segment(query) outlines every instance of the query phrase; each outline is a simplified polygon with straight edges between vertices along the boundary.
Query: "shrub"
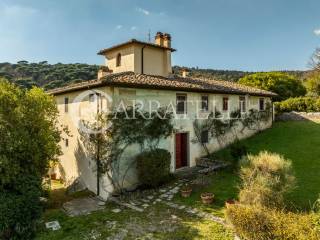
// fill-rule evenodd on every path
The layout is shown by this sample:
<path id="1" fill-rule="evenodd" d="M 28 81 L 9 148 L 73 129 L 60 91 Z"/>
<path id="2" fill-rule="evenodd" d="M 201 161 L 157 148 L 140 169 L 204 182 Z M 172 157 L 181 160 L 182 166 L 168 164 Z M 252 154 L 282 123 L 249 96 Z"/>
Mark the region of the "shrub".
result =
<path id="1" fill-rule="evenodd" d="M 277 207 L 282 206 L 284 193 L 293 188 L 294 178 L 291 172 L 291 162 L 276 154 L 269 153 L 265 151 L 266 152 L 260 152 L 257 156 L 249 155 L 241 160 L 240 176 L 242 181 L 242 187 L 239 194 L 239 199 L 241 203 L 251 205 L 251 204 L 256 205 L 272 207 Z"/>
<path id="2" fill-rule="evenodd" d="M 137 163 L 138 177 L 141 184 L 148 187 L 155 187 L 167 181 L 170 175 L 170 167 L 171 157 L 170 153 L 166 150 L 162 149 L 154 149 L 152 150 L 143 152 L 137 156 Z"/>
<path id="3" fill-rule="evenodd" d="M 233 164 L 234 166 L 238 164 L 238 162 L 243 156 L 247 155 L 248 149 L 247 151 L 247 147 L 238 140 L 237 140 L 232 144 L 231 145 L 229 149 L 230 151 L 230 155 L 231 155 L 233 160 Z"/>
<path id="4" fill-rule="evenodd" d="M 41 195 L 41 185 L 38 177 L 25 175 L 17 178 L 15 182 L 10 186 L 6 186 L 6 189 L 2 190 L 0 197 L 0 239 L 31 239 L 33 236 L 35 228 L 35 220 L 40 216 L 41 212 L 41 205 L 39 199 Z"/>
<path id="5" fill-rule="evenodd" d="M 284 101 L 275 103 L 275 109 L 277 113 L 288 112 L 294 111 L 301 112 L 316 112 L 320 111 L 320 98 L 306 97 L 298 97 L 296 98 L 290 98 Z"/>
<path id="6" fill-rule="evenodd" d="M 304 240 L 313 240 L 320 239 L 320 230 L 317 226 L 316 222 L 319 221 L 319 215 L 311 214 L 306 214 L 286 213 L 286 212 L 262 207 L 239 205 L 237 204 L 229 206 L 225 213 L 227 221 L 232 224 L 233 228 L 240 237 L 244 239 L 255 240 L 264 240 L 268 239 L 272 240 L 276 239 L 281 240 L 297 240 L 295 239 Z"/>

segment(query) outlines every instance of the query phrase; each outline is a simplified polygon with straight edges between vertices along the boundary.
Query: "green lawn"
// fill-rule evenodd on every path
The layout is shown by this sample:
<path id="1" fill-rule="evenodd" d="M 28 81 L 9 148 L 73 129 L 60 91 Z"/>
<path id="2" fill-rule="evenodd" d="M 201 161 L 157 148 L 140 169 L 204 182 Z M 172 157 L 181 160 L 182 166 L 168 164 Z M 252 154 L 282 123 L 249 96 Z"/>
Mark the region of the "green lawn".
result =
<path id="1" fill-rule="evenodd" d="M 286 158 L 291 160 L 296 180 L 296 188 L 286 196 L 287 205 L 292 208 L 308 211 L 319 195 L 320 191 L 320 124 L 315 122 L 309 121 L 297 122 L 292 121 L 288 122 L 278 122 L 274 123 L 273 127 L 252 137 L 242 141 L 247 147 L 250 153 L 255 154 L 261 151 L 265 150 L 283 155 Z M 189 205 L 193 205 L 201 208 L 207 211 L 213 212 L 219 215 L 223 215 L 224 201 L 230 198 L 234 198 L 237 196 L 239 179 L 237 174 L 230 171 L 222 171 L 212 175 L 210 184 L 204 188 L 195 188 L 190 198 L 185 199 L 179 196 L 175 200 Z M 214 193 L 216 197 L 216 201 L 212 206 L 208 207 L 202 204 L 200 200 L 200 194 L 205 191 L 209 191 Z M 226 160 L 231 158 L 228 147 L 216 153 L 217 158 Z"/>
<path id="2" fill-rule="evenodd" d="M 110 210 L 119 206 L 108 205 L 105 210 L 97 212 L 87 216 L 75 217 L 69 217 L 58 210 L 50 210 L 45 213 L 42 221 L 59 220 L 62 229 L 54 232 L 44 229 L 43 221 L 36 237 L 40 240 L 69 239 L 106 239 L 122 233 L 126 235 L 124 239 L 217 239 L 222 240 L 233 239 L 230 231 L 224 228 L 219 224 L 190 216 L 181 210 L 173 209 L 161 204 L 155 204 L 142 214 L 128 209 L 122 209 L 121 213 L 114 214 Z M 276 122 L 272 128 L 243 141 L 251 153 L 255 154 L 263 150 L 278 153 L 291 160 L 297 181 L 295 190 L 288 195 L 286 199 L 289 205 L 304 210 L 309 210 L 312 203 L 317 199 L 320 185 L 320 123 L 306 122 Z M 201 209 L 223 217 L 224 202 L 228 199 L 237 197 L 239 179 L 236 171 L 224 170 L 208 176 L 209 182 L 205 187 L 195 187 L 191 197 L 187 198 L 176 196 L 174 201 Z M 203 205 L 200 200 L 200 194 L 205 191 L 214 192 L 216 201 L 210 206 Z M 219 158 L 230 159 L 229 150 L 224 149 L 215 154 Z"/>

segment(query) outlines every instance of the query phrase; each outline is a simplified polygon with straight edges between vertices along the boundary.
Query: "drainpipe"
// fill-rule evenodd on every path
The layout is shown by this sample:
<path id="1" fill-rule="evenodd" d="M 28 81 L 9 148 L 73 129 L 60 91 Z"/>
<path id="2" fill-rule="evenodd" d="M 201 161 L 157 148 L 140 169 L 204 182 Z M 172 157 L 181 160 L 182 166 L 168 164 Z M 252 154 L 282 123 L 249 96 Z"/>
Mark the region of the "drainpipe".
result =
<path id="1" fill-rule="evenodd" d="M 144 74 L 144 48 L 147 46 L 145 45 L 144 45 L 141 50 L 141 74 Z"/>

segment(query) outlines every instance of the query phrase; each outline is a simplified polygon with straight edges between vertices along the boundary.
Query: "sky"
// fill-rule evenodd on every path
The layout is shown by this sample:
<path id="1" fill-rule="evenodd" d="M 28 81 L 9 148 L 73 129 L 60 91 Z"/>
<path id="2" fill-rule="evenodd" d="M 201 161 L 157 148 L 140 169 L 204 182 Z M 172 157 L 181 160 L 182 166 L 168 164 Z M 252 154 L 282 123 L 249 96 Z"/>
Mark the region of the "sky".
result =
<path id="1" fill-rule="evenodd" d="M 96 54 L 99 50 L 133 38 L 148 41 L 148 33 L 150 30 L 152 42 L 157 31 L 167 32 L 172 35 L 172 46 L 178 50 L 172 56 L 173 65 L 204 68 L 252 71 L 289 70 L 302 70 L 307 69 L 309 60 L 316 47 L 320 47 L 320 0 L 314 0 L 0 0 L 0 62 L 16 62 L 20 60 L 26 60 L 30 62 L 38 62 L 46 60 L 50 63 L 76 63 L 103 64 L 103 58 Z"/>

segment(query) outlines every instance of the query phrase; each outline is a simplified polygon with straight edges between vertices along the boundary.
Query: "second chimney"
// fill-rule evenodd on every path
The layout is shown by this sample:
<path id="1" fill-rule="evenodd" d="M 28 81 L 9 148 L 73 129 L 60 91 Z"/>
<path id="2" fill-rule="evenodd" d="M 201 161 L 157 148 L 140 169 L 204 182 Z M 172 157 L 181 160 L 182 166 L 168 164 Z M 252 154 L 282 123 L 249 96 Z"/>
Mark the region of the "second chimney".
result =
<path id="1" fill-rule="evenodd" d="M 163 46 L 164 43 L 163 34 L 162 32 L 157 32 L 157 33 L 155 37 L 155 44 L 162 46 Z"/>
<path id="2" fill-rule="evenodd" d="M 171 48 L 171 35 L 167 33 L 164 33 L 163 36 L 163 46 L 169 48 Z"/>

